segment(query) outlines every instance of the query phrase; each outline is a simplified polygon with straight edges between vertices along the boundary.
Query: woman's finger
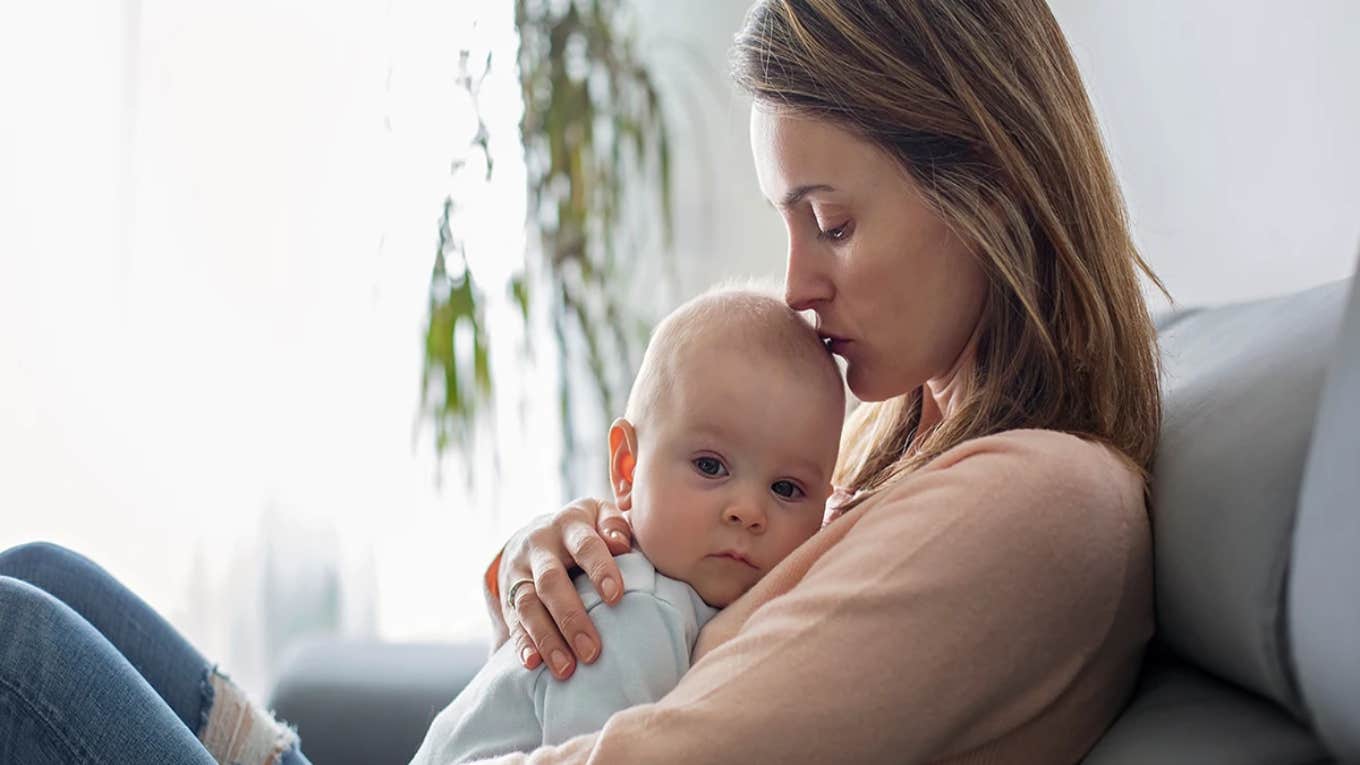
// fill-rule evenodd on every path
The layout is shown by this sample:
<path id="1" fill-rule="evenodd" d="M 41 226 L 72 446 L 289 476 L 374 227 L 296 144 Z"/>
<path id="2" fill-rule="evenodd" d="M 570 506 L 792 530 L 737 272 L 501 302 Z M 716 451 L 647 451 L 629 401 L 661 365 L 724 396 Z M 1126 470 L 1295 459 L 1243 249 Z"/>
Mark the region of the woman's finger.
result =
<path id="1" fill-rule="evenodd" d="M 615 604 L 622 595 L 622 576 L 611 551 L 594 526 L 583 523 L 569 525 L 564 531 L 564 541 L 567 549 L 577 564 L 589 578 L 596 589 L 607 603 Z"/>
<path id="2" fill-rule="evenodd" d="M 632 549 L 632 538 L 631 527 L 624 513 L 612 502 L 600 502 L 596 522 L 596 528 L 607 544 L 612 555 L 624 554 Z"/>
<path id="3" fill-rule="evenodd" d="M 514 629 L 510 634 L 509 640 L 515 647 L 515 651 L 521 662 L 526 669 L 534 669 L 542 663 L 542 659 L 534 644 L 521 625 L 517 623 Z"/>
<path id="4" fill-rule="evenodd" d="M 498 583 L 505 596 L 501 606 L 504 620 L 522 663 L 530 670 L 545 661 L 555 676 L 564 680 L 573 673 L 577 662 L 593 663 L 602 652 L 602 641 L 568 572 L 577 566 L 585 572 L 606 602 L 615 603 L 623 596 L 622 576 L 613 557 L 615 548 L 624 553 L 630 548 L 631 534 L 626 520 L 612 504 L 584 497 L 571 503 L 556 514 L 535 520 L 523 531 L 512 536 L 503 551 Z M 600 535 L 598 523 L 602 510 L 613 519 L 608 529 L 616 533 L 612 544 Z"/>
<path id="5" fill-rule="evenodd" d="M 536 518 L 523 530 L 512 536 L 504 548 L 498 579 L 498 585 L 501 596 L 500 606 L 502 615 L 508 630 L 513 631 L 518 620 L 513 604 L 509 602 L 509 594 L 515 583 L 526 579 L 531 580 L 534 574 L 529 560 L 535 549 L 548 552 L 565 561 L 567 554 L 562 545 L 559 532 L 552 524 L 552 514 Z"/>
<path id="6" fill-rule="evenodd" d="M 529 559 L 533 566 L 533 581 L 537 596 L 552 617 L 556 635 L 566 642 L 568 649 L 567 663 L 574 664 L 576 659 L 586 663 L 592 663 L 600 653 L 600 639 L 586 612 L 586 606 L 567 572 L 556 558 L 539 554 Z M 548 663 L 555 671 L 559 670 L 560 658 L 540 642 L 539 647 Z"/>
<path id="7" fill-rule="evenodd" d="M 527 635 L 527 643 L 546 663 L 555 677 L 564 679 L 570 676 L 575 666 L 571 653 L 561 635 L 552 616 L 543 604 L 535 585 L 524 585 L 517 593 L 515 604 L 520 626 Z M 522 663 L 527 655 L 521 652 Z"/>

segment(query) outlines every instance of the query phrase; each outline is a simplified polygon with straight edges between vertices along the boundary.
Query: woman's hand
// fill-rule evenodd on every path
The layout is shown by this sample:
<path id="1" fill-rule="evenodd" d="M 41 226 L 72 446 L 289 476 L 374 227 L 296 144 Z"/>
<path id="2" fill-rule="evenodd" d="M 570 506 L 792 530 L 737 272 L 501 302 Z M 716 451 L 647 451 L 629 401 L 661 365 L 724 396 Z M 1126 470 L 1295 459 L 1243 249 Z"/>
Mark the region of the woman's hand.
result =
<path id="1" fill-rule="evenodd" d="M 561 680 L 573 674 L 576 659 L 592 664 L 601 653 L 601 641 L 572 582 L 571 570 L 575 566 L 586 573 L 607 604 L 614 605 L 622 595 L 622 578 L 613 556 L 631 550 L 631 528 L 623 515 L 612 502 L 582 497 L 555 514 L 537 518 L 509 540 L 502 554 L 498 583 L 502 597 L 501 612 L 518 656 L 526 668 L 533 669 L 546 657 L 551 672 Z"/>

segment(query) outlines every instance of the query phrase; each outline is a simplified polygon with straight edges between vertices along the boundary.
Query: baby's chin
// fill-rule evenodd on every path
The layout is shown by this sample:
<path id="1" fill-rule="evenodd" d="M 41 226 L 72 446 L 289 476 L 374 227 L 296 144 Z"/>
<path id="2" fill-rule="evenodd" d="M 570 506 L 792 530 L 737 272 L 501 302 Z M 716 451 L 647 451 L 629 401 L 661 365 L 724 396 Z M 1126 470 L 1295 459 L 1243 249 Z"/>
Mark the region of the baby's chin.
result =
<path id="1" fill-rule="evenodd" d="M 691 585 L 707 605 L 717 608 L 725 608 L 747 591 L 751 585 L 730 581 L 707 581 Z"/>

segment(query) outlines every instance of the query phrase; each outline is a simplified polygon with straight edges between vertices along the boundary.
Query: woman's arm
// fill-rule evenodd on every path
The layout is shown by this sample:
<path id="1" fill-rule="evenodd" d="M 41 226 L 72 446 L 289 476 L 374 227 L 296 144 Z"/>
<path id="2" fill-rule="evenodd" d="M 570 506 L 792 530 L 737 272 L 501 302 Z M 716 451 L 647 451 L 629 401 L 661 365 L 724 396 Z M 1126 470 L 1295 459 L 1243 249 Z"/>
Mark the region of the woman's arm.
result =
<path id="1" fill-rule="evenodd" d="M 664 700 L 616 714 L 600 733 L 496 762 L 655 762 L 681 755 L 690 762 L 928 762 L 999 744 L 1041 762 L 1076 762 L 1123 703 L 1151 630 L 1150 545 L 1139 480 L 1102 449 L 1065 435 L 982 438 L 937 459 L 936 464 L 824 529 L 811 545 L 828 545 L 791 590 L 760 605 L 730 638 L 703 657 Z"/>
<path id="2" fill-rule="evenodd" d="M 537 667 L 545 656 L 549 658 L 549 668 L 560 680 L 571 676 L 577 659 L 591 664 L 602 651 L 600 638 L 572 582 L 571 568 L 579 568 L 586 573 L 607 604 L 615 604 L 622 595 L 621 575 L 612 557 L 631 550 L 631 530 L 623 514 L 610 502 L 584 497 L 572 502 L 556 514 L 537 517 L 511 538 L 483 574 L 483 590 L 493 626 L 493 650 L 508 640 L 513 640 L 522 663 L 529 669 Z M 515 590 L 513 609 L 504 596 L 521 580 L 529 581 Z"/>

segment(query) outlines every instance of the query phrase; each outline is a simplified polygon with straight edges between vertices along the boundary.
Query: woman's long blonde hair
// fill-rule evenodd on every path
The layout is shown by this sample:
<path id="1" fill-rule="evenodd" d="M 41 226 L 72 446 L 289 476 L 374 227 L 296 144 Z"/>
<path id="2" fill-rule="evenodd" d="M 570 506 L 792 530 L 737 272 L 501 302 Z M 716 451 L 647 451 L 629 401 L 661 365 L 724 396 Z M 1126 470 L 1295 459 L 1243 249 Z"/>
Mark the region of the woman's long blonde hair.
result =
<path id="1" fill-rule="evenodd" d="M 1155 331 L 1139 288 L 1139 270 L 1166 293 L 1132 242 L 1124 203 L 1078 71 L 1059 26 L 1043 0 L 759 0 L 749 13 L 733 53 L 735 79 L 759 104 L 835 123 L 883 147 L 914 177 L 928 201 L 972 247 L 990 281 L 975 364 L 964 401 L 947 419 L 918 434 L 923 394 L 920 388 L 888 401 L 859 405 L 845 427 L 836 485 L 870 492 L 965 440 L 1016 428 L 1041 428 L 1068 432 L 1113 446 L 1147 477 L 1160 426 L 1159 361 Z"/>

